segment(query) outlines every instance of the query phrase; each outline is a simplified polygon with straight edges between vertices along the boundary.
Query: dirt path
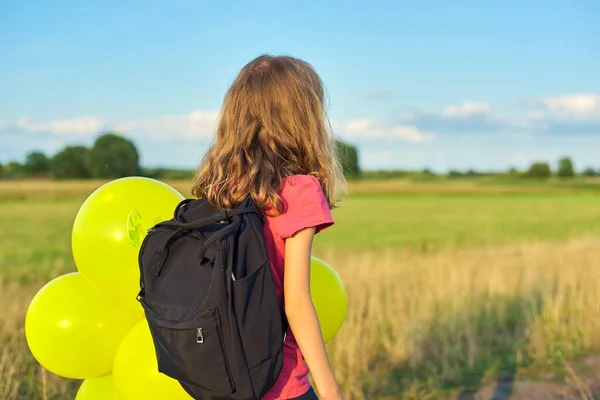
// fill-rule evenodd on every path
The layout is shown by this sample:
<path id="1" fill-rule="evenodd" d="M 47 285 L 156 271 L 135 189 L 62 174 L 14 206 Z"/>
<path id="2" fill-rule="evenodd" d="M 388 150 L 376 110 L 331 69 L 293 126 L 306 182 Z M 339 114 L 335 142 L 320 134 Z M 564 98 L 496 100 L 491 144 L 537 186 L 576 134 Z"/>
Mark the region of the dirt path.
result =
<path id="1" fill-rule="evenodd" d="M 572 373 L 569 373 L 565 383 L 559 383 L 540 381 L 528 381 L 498 382 L 482 386 L 476 393 L 461 393 L 448 400 L 583 400 L 592 400 L 600 399 L 600 355 L 585 358 L 572 365 Z"/>

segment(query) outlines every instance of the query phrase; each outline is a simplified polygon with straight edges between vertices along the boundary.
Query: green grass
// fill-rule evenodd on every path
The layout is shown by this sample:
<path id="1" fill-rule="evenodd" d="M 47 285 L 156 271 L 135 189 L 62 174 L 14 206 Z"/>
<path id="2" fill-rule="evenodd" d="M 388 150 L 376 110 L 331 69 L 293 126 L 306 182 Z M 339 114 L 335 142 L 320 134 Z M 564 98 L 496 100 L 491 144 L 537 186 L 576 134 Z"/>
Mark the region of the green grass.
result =
<path id="1" fill-rule="evenodd" d="M 72 225 L 80 203 L 71 201 L 65 202 L 31 202 L 23 203 L 4 203 L 0 209 L 0 235 L 3 239 L 0 243 L 0 276 L 9 281 L 17 280 L 23 283 L 34 282 L 54 276 L 59 271 L 75 270 L 70 250 L 70 238 Z"/>
<path id="2" fill-rule="evenodd" d="M 576 194 L 532 195 L 487 194 L 436 194 L 426 195 L 405 194 L 401 195 L 355 195 L 344 200 L 340 208 L 333 211 L 335 226 L 319 235 L 315 241 L 315 254 L 331 250 L 350 251 L 354 252 L 406 247 L 426 251 L 448 246 L 454 247 L 512 243 L 523 241 L 547 240 L 558 241 L 577 236 L 600 234 L 600 196 Z M 70 238 L 72 223 L 83 199 L 64 200 L 30 200 L 26 202 L 5 201 L 0 208 L 0 234 L 3 239 L 0 245 L 0 270 L 5 279 L 26 281 L 39 279 L 39 275 L 55 270 L 70 270 L 74 268 L 70 251 Z M 35 277 L 30 274 L 32 266 L 37 272 Z"/>
<path id="3" fill-rule="evenodd" d="M 341 208 L 334 210 L 336 228 L 324 232 L 317 240 L 315 247 L 318 251 L 329 249 L 367 250 L 409 246 L 427 250 L 442 246 L 488 245 L 535 240 L 562 240 L 575 236 L 600 233 L 600 197 L 591 195 L 562 194 L 552 195 L 511 195 L 495 194 L 473 195 L 437 195 L 418 195 L 356 196 L 344 201 Z"/>

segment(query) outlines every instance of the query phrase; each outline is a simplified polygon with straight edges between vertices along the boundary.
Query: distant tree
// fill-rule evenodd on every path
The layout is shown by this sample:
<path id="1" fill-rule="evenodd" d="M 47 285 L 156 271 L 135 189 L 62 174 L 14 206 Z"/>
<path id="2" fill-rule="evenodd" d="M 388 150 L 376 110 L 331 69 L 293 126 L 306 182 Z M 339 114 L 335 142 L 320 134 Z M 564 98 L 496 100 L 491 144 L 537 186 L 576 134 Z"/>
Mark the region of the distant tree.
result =
<path id="1" fill-rule="evenodd" d="M 346 178 L 350 179 L 358 177 L 360 174 L 360 169 L 358 157 L 358 151 L 356 147 L 336 139 L 336 150 Z"/>
<path id="2" fill-rule="evenodd" d="M 548 163 L 546 162 L 533 162 L 529 168 L 526 174 L 526 176 L 534 178 L 546 178 L 551 177 L 552 173 Z"/>
<path id="3" fill-rule="evenodd" d="M 465 174 L 466 176 L 471 177 L 477 177 L 482 175 L 482 174 L 473 169 L 469 169 Z"/>
<path id="4" fill-rule="evenodd" d="M 92 177 L 106 179 L 114 179 L 127 176 L 137 175 L 140 173 L 139 158 L 139 154 L 136 147 L 133 142 L 116 133 L 109 132 L 102 135 L 96 140 L 94 145 L 90 150 L 88 156 L 88 163 Z"/>
<path id="5" fill-rule="evenodd" d="M 3 176 L 6 178 L 10 179 L 14 179 L 21 178 L 25 176 L 25 172 L 23 166 L 23 165 L 18 162 L 14 161 L 11 161 L 4 166 L 4 171 Z"/>
<path id="6" fill-rule="evenodd" d="M 69 146 L 54 155 L 51 161 L 50 168 L 52 177 L 56 179 L 86 179 L 92 177 L 88 165 L 88 157 L 89 149 L 83 146 Z"/>
<path id="7" fill-rule="evenodd" d="M 373 170 L 369 171 L 361 171 L 360 175 L 361 179 L 368 180 L 381 180 L 398 179 L 405 178 L 413 173 L 403 170 Z"/>
<path id="8" fill-rule="evenodd" d="M 562 157 L 558 162 L 557 176 L 558 176 L 562 178 L 570 178 L 575 176 L 575 172 L 572 160 L 568 157 Z"/>
<path id="9" fill-rule="evenodd" d="M 0 164 L 0 178 L 1 180 L 4 176 L 4 166 L 1 162 Z"/>
<path id="10" fill-rule="evenodd" d="M 48 174 L 50 167 L 50 162 L 47 156 L 43 153 L 39 151 L 33 151 L 27 155 L 25 163 L 23 167 L 25 172 L 28 174 L 33 175 Z"/>
<path id="11" fill-rule="evenodd" d="M 428 168 L 425 168 L 419 171 L 415 171 L 410 173 L 409 176 L 410 179 L 416 181 L 430 181 L 436 179 L 437 175 L 435 172 Z"/>
<path id="12" fill-rule="evenodd" d="M 463 176 L 463 173 L 459 172 L 461 171 L 453 170 L 453 169 L 448 172 L 448 177 L 453 178 L 459 177 Z"/>
<path id="13" fill-rule="evenodd" d="M 520 175 L 520 173 L 517 168 L 513 167 L 512 167 L 508 170 L 507 175 L 511 177 L 515 177 Z"/>
<path id="14" fill-rule="evenodd" d="M 142 168 L 139 175 L 146 177 L 161 180 L 189 180 L 193 179 L 195 171 L 193 170 L 172 169 L 162 168 Z"/>
<path id="15" fill-rule="evenodd" d="M 584 168 L 583 174 L 582 172 L 583 176 L 593 177 L 594 176 L 600 175 L 600 169 L 597 173 L 593 168 L 589 167 L 585 169 Z"/>

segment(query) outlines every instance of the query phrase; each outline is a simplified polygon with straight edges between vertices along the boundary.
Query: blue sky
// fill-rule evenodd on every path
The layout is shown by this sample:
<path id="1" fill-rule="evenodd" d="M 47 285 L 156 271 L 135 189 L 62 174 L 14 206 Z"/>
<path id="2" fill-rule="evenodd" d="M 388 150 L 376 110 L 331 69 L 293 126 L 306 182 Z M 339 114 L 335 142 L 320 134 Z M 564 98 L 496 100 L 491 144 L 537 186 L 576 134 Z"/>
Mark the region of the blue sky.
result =
<path id="1" fill-rule="evenodd" d="M 532 160 L 546 160 L 555 164 L 558 156 L 571 155 L 577 167 L 600 166 L 600 7 L 599 1 L 386 1 L 347 2 L 205 1 L 60 1 L 56 2 L 7 0 L 0 2 L 0 161 L 21 160 L 30 150 L 41 150 L 50 155 L 67 144 L 91 144 L 101 131 L 118 130 L 136 142 L 145 166 L 195 167 L 206 149 L 224 93 L 241 67 L 260 53 L 285 54 L 300 57 L 313 64 L 326 84 L 335 134 L 359 147 L 361 163 L 365 168 L 502 169 L 527 166 Z"/>

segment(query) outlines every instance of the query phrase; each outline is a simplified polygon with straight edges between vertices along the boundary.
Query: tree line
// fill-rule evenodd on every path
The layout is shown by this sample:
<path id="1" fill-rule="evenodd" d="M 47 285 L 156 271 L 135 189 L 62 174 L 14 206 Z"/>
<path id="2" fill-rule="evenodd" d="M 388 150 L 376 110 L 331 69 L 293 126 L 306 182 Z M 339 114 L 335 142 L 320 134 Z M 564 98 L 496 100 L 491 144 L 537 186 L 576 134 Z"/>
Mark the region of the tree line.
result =
<path id="1" fill-rule="evenodd" d="M 403 170 L 383 171 L 365 171 L 360 173 L 361 179 L 381 179 L 410 178 L 425 179 L 439 177 L 451 179 L 472 178 L 491 176 L 508 178 L 529 179 L 546 179 L 554 177 L 565 179 L 574 178 L 578 176 L 593 177 L 600 176 L 600 167 L 596 170 L 592 167 L 588 167 L 579 172 L 577 171 L 571 158 L 566 156 L 558 159 L 554 169 L 548 161 L 534 161 L 526 168 L 522 170 L 513 167 L 506 171 L 479 171 L 471 169 L 461 171 L 454 168 L 443 174 L 437 174 L 429 169 L 425 169 L 418 171 Z"/>
<path id="2" fill-rule="evenodd" d="M 4 165 L 0 164 L 0 179 L 51 178 L 58 180 L 75 179 L 116 179 L 122 177 L 135 175 L 151 177 L 157 179 L 189 179 L 194 175 L 192 170 L 176 170 L 160 168 L 143 168 L 139 162 L 139 153 L 134 143 L 121 134 L 113 132 L 107 132 L 100 135 L 90 148 L 80 145 L 68 146 L 51 156 L 47 156 L 44 152 L 37 150 L 29 153 L 23 162 L 12 161 Z M 351 179 L 358 176 L 360 172 L 357 148 L 341 141 L 336 141 L 337 150 L 346 176 Z"/>
<path id="3" fill-rule="evenodd" d="M 553 169 L 547 161 L 535 161 L 530 164 L 529 168 L 523 171 L 520 171 L 515 168 L 511 168 L 507 173 L 508 176 L 513 177 L 538 178 L 549 178 L 554 176 L 560 178 L 573 178 L 578 175 L 587 176 L 600 176 L 600 167 L 597 171 L 590 167 L 585 168 L 580 174 L 575 169 L 574 164 L 571 158 L 566 156 L 558 159 L 555 170 Z"/>
<path id="4" fill-rule="evenodd" d="M 42 177 L 49 176 L 56 179 L 108 179 L 140 174 L 141 170 L 139 163 L 139 153 L 134 143 L 121 135 L 111 132 L 100 135 L 91 147 L 76 145 L 66 147 L 50 157 L 40 151 L 33 151 L 27 155 L 23 164 L 16 161 L 9 162 L 5 165 L 0 165 L 0 177 L 7 179 L 17 179 L 29 177 Z"/>
<path id="5" fill-rule="evenodd" d="M 50 177 L 57 180 L 72 179 L 114 179 L 126 176 L 138 175 L 161 179 L 190 179 L 193 175 L 193 170 L 178 170 L 159 168 L 144 168 L 140 166 L 138 150 L 133 142 L 121 134 L 113 132 L 107 132 L 98 136 L 91 147 L 81 146 L 68 146 L 49 157 L 41 151 L 31 151 L 23 162 L 12 161 L 4 165 L 0 164 L 0 179 L 17 179 Z M 359 164 L 359 153 L 357 147 L 337 139 L 336 147 L 345 175 L 348 179 L 377 179 L 446 177 L 454 179 L 487 176 L 501 176 L 511 178 L 530 178 L 543 179 L 553 177 L 572 178 L 578 175 L 587 176 L 600 176 L 600 169 L 588 167 L 578 174 L 570 157 L 561 157 L 553 169 L 547 161 L 534 161 L 527 169 L 520 171 L 514 168 L 504 172 L 484 172 L 471 169 L 466 171 L 451 170 L 444 174 L 437 174 L 427 169 L 420 171 L 395 170 L 391 171 L 362 171 Z"/>

